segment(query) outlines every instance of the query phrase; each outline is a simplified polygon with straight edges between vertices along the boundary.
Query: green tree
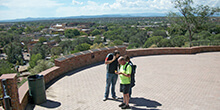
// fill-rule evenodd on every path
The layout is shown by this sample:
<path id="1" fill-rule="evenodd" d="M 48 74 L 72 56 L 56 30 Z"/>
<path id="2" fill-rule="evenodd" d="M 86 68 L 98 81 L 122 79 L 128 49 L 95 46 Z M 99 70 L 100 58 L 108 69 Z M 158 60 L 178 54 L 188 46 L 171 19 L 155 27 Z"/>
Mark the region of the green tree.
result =
<path id="1" fill-rule="evenodd" d="M 110 47 L 115 46 L 115 45 L 113 42 L 109 42 L 108 45 Z"/>
<path id="2" fill-rule="evenodd" d="M 72 38 L 76 36 L 75 32 L 76 34 L 78 30 L 76 32 L 76 29 L 72 30 L 73 29 L 66 29 L 64 32 L 65 37 L 70 38 Z"/>
<path id="3" fill-rule="evenodd" d="M 64 48 L 68 48 L 75 49 L 73 48 L 78 44 L 74 44 L 74 47 L 73 45 L 72 46 L 73 42 L 69 40 L 65 41 L 61 41 L 59 44 L 59 48 L 60 46 L 63 50 Z"/>
<path id="4" fill-rule="evenodd" d="M 16 25 L 12 25 L 14 26 L 11 26 L 11 30 L 13 31 L 17 30 L 18 27 Z"/>
<path id="5" fill-rule="evenodd" d="M 146 31 L 152 31 L 154 30 L 150 27 L 146 27 L 146 29 L 145 27 Z"/>
<path id="6" fill-rule="evenodd" d="M 211 35 L 212 34 L 208 31 L 202 31 L 202 32 L 194 34 L 194 37 L 193 35 L 192 40 L 212 40 Z M 186 34 L 188 34 L 187 32 Z"/>
<path id="7" fill-rule="evenodd" d="M 123 41 L 121 40 L 115 40 L 113 43 L 117 46 L 118 45 L 122 45 L 123 43 Z"/>
<path id="8" fill-rule="evenodd" d="M 219 25 L 215 25 L 209 29 L 210 33 L 214 32 L 215 34 L 219 34 L 220 32 L 220 26 Z"/>
<path id="9" fill-rule="evenodd" d="M 5 46 L 8 44 L 12 43 L 13 42 L 20 42 L 20 38 L 18 34 L 14 33 L 10 33 L 6 32 L 8 33 L 0 33 L 0 47 L 4 47 Z"/>
<path id="10" fill-rule="evenodd" d="M 46 27 L 44 26 L 40 26 L 36 29 L 39 31 L 40 31 Z"/>
<path id="11" fill-rule="evenodd" d="M 217 35 L 213 35 L 213 39 L 215 40 L 219 40 L 220 42 L 220 34 L 215 34 Z"/>
<path id="12" fill-rule="evenodd" d="M 171 24 L 171 27 L 168 28 L 168 31 L 171 36 L 174 35 L 174 36 L 177 35 L 185 35 L 186 32 L 188 32 L 184 29 L 183 29 L 181 25 L 177 24 Z"/>
<path id="13" fill-rule="evenodd" d="M 80 34 L 80 33 L 77 29 L 73 29 L 73 32 L 75 36 L 79 36 Z"/>
<path id="14" fill-rule="evenodd" d="M 171 37 L 171 45 L 174 47 L 182 47 L 185 43 L 187 41 L 185 36 L 173 36 L 175 37 Z"/>
<path id="15" fill-rule="evenodd" d="M 55 47 L 51 48 L 51 55 L 60 55 L 63 51 L 61 47 Z"/>
<path id="16" fill-rule="evenodd" d="M 75 50 L 82 51 L 89 50 L 91 45 L 86 43 L 82 43 L 84 44 L 80 44 L 75 47 Z"/>
<path id="17" fill-rule="evenodd" d="M 42 59 L 42 55 L 40 54 L 32 54 L 31 56 L 30 63 L 29 61 L 30 68 L 34 68 L 37 64 L 37 61 L 41 59 Z"/>
<path id="18" fill-rule="evenodd" d="M 144 47 L 147 48 L 154 44 L 156 45 L 160 44 L 158 43 L 164 38 L 161 36 L 154 36 L 152 37 L 151 37 L 145 42 Z"/>
<path id="19" fill-rule="evenodd" d="M 156 30 L 154 31 L 152 36 L 160 36 L 167 37 L 166 31 L 164 30 Z"/>
<path id="20" fill-rule="evenodd" d="M 133 48 L 137 48 L 142 46 L 142 44 L 140 40 L 134 36 L 133 36 L 129 39 L 129 43 L 130 49 L 132 47 Z"/>
<path id="21" fill-rule="evenodd" d="M 20 43 L 13 42 L 9 44 L 7 44 L 4 48 L 6 53 L 8 57 L 7 58 L 8 62 L 15 64 L 17 61 L 20 62 L 21 62 L 21 61 L 23 58 L 22 49 Z"/>
<path id="22" fill-rule="evenodd" d="M 95 37 L 94 42 L 94 43 L 98 43 L 99 44 L 103 42 L 103 41 L 100 35 L 99 35 Z"/>
<path id="23" fill-rule="evenodd" d="M 129 44 L 128 49 L 136 48 L 140 47 L 140 44 L 136 43 L 132 43 L 134 44 Z"/>
<path id="24" fill-rule="evenodd" d="M 27 33 L 31 33 L 32 31 L 32 30 L 28 25 L 25 29 L 26 34 Z"/>
<path id="25" fill-rule="evenodd" d="M 98 43 L 94 43 L 94 44 L 90 46 L 90 49 L 98 49 L 99 48 L 99 44 Z"/>
<path id="26" fill-rule="evenodd" d="M 160 40 L 158 45 L 156 46 L 161 47 L 171 47 L 172 45 L 171 44 L 171 40 L 166 38 Z"/>
<path id="27" fill-rule="evenodd" d="M 13 65 L 8 62 L 3 60 L 0 60 L 0 77 L 2 74 L 11 73 L 16 73 L 16 71 L 11 68 L 14 66 L 11 66 Z"/>
<path id="28" fill-rule="evenodd" d="M 30 42 L 31 42 L 32 38 L 30 37 L 22 37 L 21 36 L 20 41 L 24 42 L 25 46 L 26 45 Z"/>
<path id="29" fill-rule="evenodd" d="M 92 36 L 100 35 L 101 34 L 100 30 L 96 29 L 91 32 L 92 34 Z"/>
<path id="30" fill-rule="evenodd" d="M 192 37 L 194 33 L 198 30 L 203 29 L 207 24 L 209 17 L 210 16 L 216 13 L 216 12 L 220 12 L 220 11 L 219 7 L 215 8 L 211 7 L 211 9 L 209 6 L 197 5 L 197 7 L 193 7 L 193 0 L 175 0 L 172 2 L 174 5 L 174 7 L 178 9 L 181 14 L 180 16 L 178 13 L 170 12 L 168 16 L 171 18 L 172 23 L 176 24 L 176 23 L 180 24 L 182 28 L 186 29 L 189 33 L 190 47 L 191 45 Z"/>
<path id="31" fill-rule="evenodd" d="M 52 67 L 55 65 L 52 63 L 52 62 L 44 60 L 38 60 L 37 63 L 37 65 L 32 69 L 30 71 L 32 75 L 35 74 L 37 74 Z"/>
<path id="32" fill-rule="evenodd" d="M 145 43 L 147 39 L 147 31 L 139 31 L 141 32 L 137 32 L 136 35 L 131 36 L 129 39 L 129 45 L 132 47 L 139 48 L 137 47 L 142 47 Z"/>
<path id="33" fill-rule="evenodd" d="M 90 49 L 96 49 L 105 47 L 105 45 L 101 43 L 100 44 L 96 43 L 92 45 L 91 44 Z"/>
<path id="34" fill-rule="evenodd" d="M 40 37 L 39 40 L 40 43 L 46 42 L 48 40 L 44 37 Z"/>
<path id="35" fill-rule="evenodd" d="M 67 55 L 71 54 L 71 50 L 73 50 L 69 47 L 65 47 L 63 50 L 63 54 L 66 55 Z M 77 52 L 78 52 L 78 51 L 77 50 Z M 73 51 L 73 53 L 74 53 L 74 52 Z"/>
<path id="36" fill-rule="evenodd" d="M 92 42 L 89 38 L 85 37 L 81 37 L 77 38 L 77 39 L 73 41 L 73 43 L 75 46 L 83 43 L 86 43 L 91 45 L 92 43 Z"/>
<path id="37" fill-rule="evenodd" d="M 100 43 L 99 46 L 99 48 L 104 48 L 106 46 L 102 43 Z"/>
<path id="38" fill-rule="evenodd" d="M 60 37 L 58 36 L 54 38 L 55 42 L 60 43 L 61 41 Z"/>
<path id="39" fill-rule="evenodd" d="M 31 56 L 32 54 L 36 54 L 40 53 L 43 59 L 50 53 L 49 50 L 48 46 L 46 45 L 40 44 L 42 43 L 39 43 L 35 44 L 31 51 Z"/>
<path id="40" fill-rule="evenodd" d="M 80 31 L 80 35 L 84 35 L 88 36 L 88 34 L 84 32 Z"/>

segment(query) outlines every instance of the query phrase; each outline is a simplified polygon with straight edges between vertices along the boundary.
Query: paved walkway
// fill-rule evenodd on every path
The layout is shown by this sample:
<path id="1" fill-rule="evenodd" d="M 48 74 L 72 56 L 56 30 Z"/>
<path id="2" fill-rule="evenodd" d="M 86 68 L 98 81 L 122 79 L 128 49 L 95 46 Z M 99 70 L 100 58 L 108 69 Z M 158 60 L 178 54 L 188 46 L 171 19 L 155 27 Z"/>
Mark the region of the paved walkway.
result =
<path id="1" fill-rule="evenodd" d="M 191 55 L 160 55 L 150 56 L 136 57 L 131 59 L 134 64 L 138 65 L 136 77 L 136 85 L 133 91 L 133 96 L 130 102 L 133 110 L 161 110 L 159 109 L 168 110 L 219 110 L 220 106 L 220 52 L 212 52 L 210 53 L 203 53 Z M 49 109 L 60 110 L 121 110 L 118 106 L 121 102 L 113 100 L 101 101 L 104 95 L 105 81 L 105 64 L 99 65 L 77 71 L 72 72 L 57 81 L 46 90 L 47 97 L 48 101 L 43 104 L 34 106 L 29 105 L 29 110 L 32 106 L 36 110 L 45 110 Z M 117 96 L 123 96 L 119 91 L 119 82 L 117 82 L 116 89 Z"/>

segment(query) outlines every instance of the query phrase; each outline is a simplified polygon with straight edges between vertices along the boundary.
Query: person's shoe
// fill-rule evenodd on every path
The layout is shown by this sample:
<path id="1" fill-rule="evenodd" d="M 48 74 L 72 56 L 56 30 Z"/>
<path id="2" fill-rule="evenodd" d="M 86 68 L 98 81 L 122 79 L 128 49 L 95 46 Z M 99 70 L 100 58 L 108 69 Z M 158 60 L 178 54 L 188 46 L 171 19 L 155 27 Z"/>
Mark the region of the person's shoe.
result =
<path id="1" fill-rule="evenodd" d="M 111 98 L 115 99 L 113 100 L 117 100 L 120 99 L 116 96 Z"/>
<path id="2" fill-rule="evenodd" d="M 121 107 L 125 105 L 125 103 L 123 103 L 118 106 Z"/>
<path id="3" fill-rule="evenodd" d="M 105 101 L 109 98 L 104 97 L 103 100 L 104 101 Z"/>
<path id="4" fill-rule="evenodd" d="M 125 105 L 120 108 L 122 109 L 130 109 L 130 106 L 129 105 Z"/>

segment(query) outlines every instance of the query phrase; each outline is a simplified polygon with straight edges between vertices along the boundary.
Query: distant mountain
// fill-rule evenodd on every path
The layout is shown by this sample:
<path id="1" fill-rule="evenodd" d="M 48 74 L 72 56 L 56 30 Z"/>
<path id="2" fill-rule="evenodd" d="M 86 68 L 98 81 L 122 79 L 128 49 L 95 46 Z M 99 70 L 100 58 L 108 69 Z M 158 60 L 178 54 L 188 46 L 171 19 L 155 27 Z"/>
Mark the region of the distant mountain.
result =
<path id="1" fill-rule="evenodd" d="M 40 18 L 32 18 L 30 17 L 21 19 L 7 20 L 0 20 L 0 22 L 22 22 L 33 21 L 46 20 L 65 19 L 72 19 L 87 18 L 103 18 L 118 17 L 163 17 L 167 15 L 164 13 L 134 13 L 132 14 L 112 14 L 102 15 L 98 15 L 82 16 L 77 16 L 61 17 L 56 17 Z"/>

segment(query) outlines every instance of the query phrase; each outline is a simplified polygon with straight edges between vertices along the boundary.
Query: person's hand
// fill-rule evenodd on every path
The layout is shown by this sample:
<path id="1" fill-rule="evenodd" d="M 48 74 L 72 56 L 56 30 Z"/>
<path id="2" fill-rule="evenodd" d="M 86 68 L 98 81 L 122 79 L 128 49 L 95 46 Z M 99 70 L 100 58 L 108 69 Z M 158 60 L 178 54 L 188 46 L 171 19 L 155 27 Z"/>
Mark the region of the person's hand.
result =
<path id="1" fill-rule="evenodd" d="M 118 73 L 115 69 L 115 74 L 119 74 Z"/>

